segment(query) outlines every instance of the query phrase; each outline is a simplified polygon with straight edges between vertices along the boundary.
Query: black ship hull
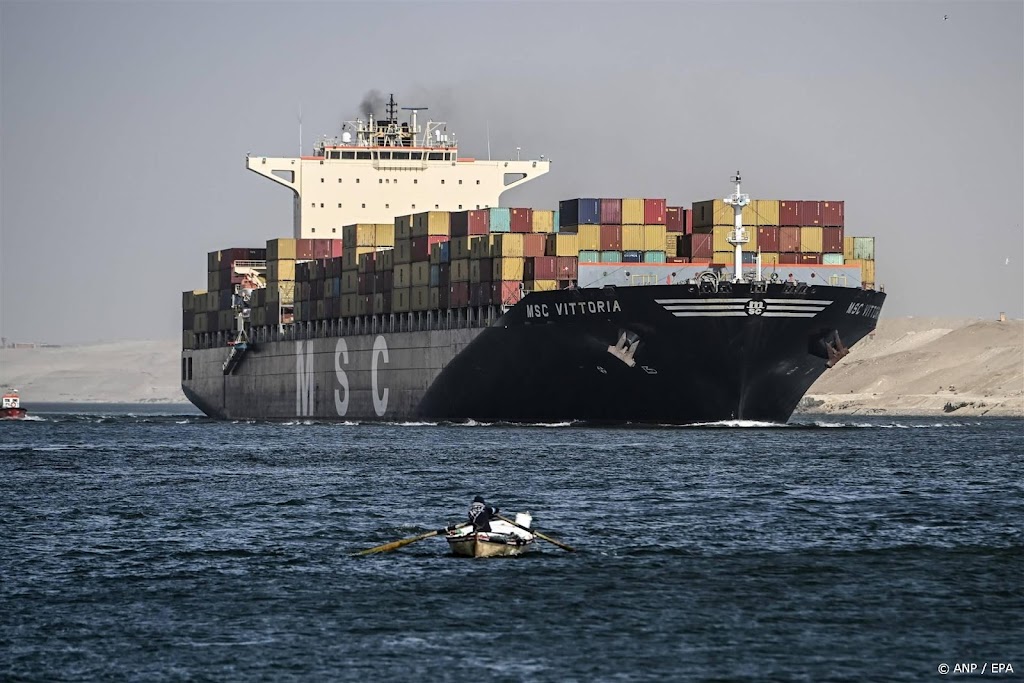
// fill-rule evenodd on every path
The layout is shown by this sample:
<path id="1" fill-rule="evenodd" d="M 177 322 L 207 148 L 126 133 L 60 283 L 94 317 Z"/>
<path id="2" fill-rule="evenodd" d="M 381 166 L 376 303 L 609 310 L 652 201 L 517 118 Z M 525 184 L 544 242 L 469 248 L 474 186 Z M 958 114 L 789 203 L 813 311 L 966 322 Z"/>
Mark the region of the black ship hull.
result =
<path id="1" fill-rule="evenodd" d="M 209 416 L 224 419 L 272 419 L 481 421 L 681 424 L 735 420 L 786 422 L 814 381 L 875 327 L 885 293 L 844 287 L 748 283 L 712 286 L 674 285 L 534 292 L 486 325 L 470 329 L 451 324 L 449 316 L 406 314 L 407 318 L 375 319 L 310 336 L 256 343 L 240 361 L 225 363 L 232 352 L 222 346 L 183 351 L 183 392 Z"/>

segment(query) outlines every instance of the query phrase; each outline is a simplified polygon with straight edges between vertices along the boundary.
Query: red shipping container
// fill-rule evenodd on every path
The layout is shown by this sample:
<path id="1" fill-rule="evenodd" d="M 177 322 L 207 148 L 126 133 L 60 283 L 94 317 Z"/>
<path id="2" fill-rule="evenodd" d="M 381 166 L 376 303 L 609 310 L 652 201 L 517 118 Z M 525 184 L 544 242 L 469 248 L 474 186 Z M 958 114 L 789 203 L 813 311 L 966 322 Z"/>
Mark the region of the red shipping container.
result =
<path id="1" fill-rule="evenodd" d="M 313 258 L 312 240 L 304 238 L 296 239 L 296 254 L 295 258 L 298 260 L 308 260 Z"/>
<path id="2" fill-rule="evenodd" d="M 779 212 L 780 210 L 779 220 L 780 226 L 801 226 L 800 215 L 801 202 L 792 200 L 784 200 L 780 202 Z"/>
<path id="3" fill-rule="evenodd" d="M 450 285 L 450 263 L 441 263 L 439 266 L 439 278 L 438 286 L 443 290 L 447 290 Z"/>
<path id="4" fill-rule="evenodd" d="M 439 307 L 442 309 L 446 309 L 451 308 L 451 300 L 452 300 L 450 287 L 443 285 L 439 288 Z"/>
<path id="5" fill-rule="evenodd" d="M 546 241 L 546 235 L 541 233 L 535 233 L 524 235 L 524 241 L 523 245 L 524 257 L 529 257 L 544 256 Z"/>
<path id="6" fill-rule="evenodd" d="M 340 240 L 332 240 L 332 244 L 331 249 L 330 258 L 339 258 L 343 256 L 343 241 L 339 239 Z"/>
<path id="7" fill-rule="evenodd" d="M 459 282 L 451 284 L 451 308 L 462 308 L 469 305 L 470 283 L 464 282 Z"/>
<path id="8" fill-rule="evenodd" d="M 361 271 L 357 276 L 357 294 L 364 295 L 372 291 L 372 282 L 374 282 L 373 276 Z M 318 298 L 314 294 L 314 298 Z"/>
<path id="9" fill-rule="evenodd" d="M 556 279 L 561 280 L 575 280 L 578 276 L 578 257 L 561 256 L 556 258 Z M 542 278 L 533 278 L 536 279 L 544 279 Z"/>
<path id="10" fill-rule="evenodd" d="M 822 206 L 823 202 L 817 201 L 802 201 L 800 207 L 800 214 L 801 226 L 823 226 L 823 219 Z"/>
<path id="11" fill-rule="evenodd" d="M 600 199 L 600 207 L 599 212 L 600 224 L 615 225 L 621 225 L 622 205 L 621 199 L 616 198 L 612 199 Z"/>
<path id="12" fill-rule="evenodd" d="M 758 233 L 757 244 L 760 251 L 765 252 L 780 252 L 779 246 L 780 242 L 779 228 L 771 226 L 762 226 L 757 228 Z"/>
<path id="13" fill-rule="evenodd" d="M 510 231 L 513 233 L 528 233 L 532 232 L 533 208 L 512 208 L 510 211 Z"/>
<path id="14" fill-rule="evenodd" d="M 539 256 L 532 258 L 527 258 L 524 265 L 524 279 L 531 280 L 552 280 L 557 279 L 557 257 L 551 256 Z"/>
<path id="15" fill-rule="evenodd" d="M 374 272 L 376 268 L 376 262 L 377 252 L 366 253 L 358 256 L 358 262 L 359 272 L 366 273 Z"/>
<path id="16" fill-rule="evenodd" d="M 522 297 L 523 283 L 520 281 L 495 281 L 492 286 L 492 296 L 491 303 L 498 305 L 512 305 L 519 302 Z"/>
<path id="17" fill-rule="evenodd" d="M 622 229 L 621 225 L 602 225 L 600 227 L 600 250 L 605 251 L 622 251 Z"/>
<path id="18" fill-rule="evenodd" d="M 450 215 L 450 232 L 453 237 L 488 234 L 489 228 L 489 222 L 490 212 L 487 210 L 470 210 L 466 211 L 452 212 Z"/>
<path id="19" fill-rule="evenodd" d="M 684 234 L 691 234 L 693 231 L 693 214 L 691 209 L 683 209 L 684 213 Z"/>
<path id="20" fill-rule="evenodd" d="M 784 253 L 796 253 L 800 251 L 800 230 L 796 227 L 779 227 L 779 240 L 778 251 Z"/>
<path id="21" fill-rule="evenodd" d="M 489 283 L 493 280 L 493 258 L 479 258 L 480 267 L 480 282 Z"/>
<path id="22" fill-rule="evenodd" d="M 667 263 L 685 264 L 690 262 L 690 258 L 681 256 L 679 257 L 667 257 Z"/>
<path id="23" fill-rule="evenodd" d="M 844 201 L 827 201 L 822 203 L 823 226 L 832 227 L 844 227 Z"/>
<path id="24" fill-rule="evenodd" d="M 437 235 L 426 237 L 416 237 L 411 239 L 411 259 L 413 262 L 424 261 L 429 261 L 431 245 L 442 242 L 449 241 L 449 236 L 445 235 Z"/>
<path id="25" fill-rule="evenodd" d="M 798 255 L 799 260 L 798 262 L 802 264 L 822 264 L 822 254 L 818 253 L 802 253 Z"/>
<path id="26" fill-rule="evenodd" d="M 684 245 L 689 243 L 689 256 L 695 260 L 707 260 L 712 258 L 713 252 L 713 238 L 712 234 L 706 233 L 692 233 L 684 238 Z"/>
<path id="27" fill-rule="evenodd" d="M 843 253 L 844 241 L 844 230 L 840 227 L 825 227 L 823 230 L 823 247 L 822 251 L 826 253 Z"/>
<path id="28" fill-rule="evenodd" d="M 666 221 L 667 231 L 682 233 L 684 230 L 684 210 L 680 207 L 666 207 Z"/>
<path id="29" fill-rule="evenodd" d="M 666 221 L 666 199 L 644 199 L 644 218 L 645 224 L 654 225 L 665 225 Z"/>

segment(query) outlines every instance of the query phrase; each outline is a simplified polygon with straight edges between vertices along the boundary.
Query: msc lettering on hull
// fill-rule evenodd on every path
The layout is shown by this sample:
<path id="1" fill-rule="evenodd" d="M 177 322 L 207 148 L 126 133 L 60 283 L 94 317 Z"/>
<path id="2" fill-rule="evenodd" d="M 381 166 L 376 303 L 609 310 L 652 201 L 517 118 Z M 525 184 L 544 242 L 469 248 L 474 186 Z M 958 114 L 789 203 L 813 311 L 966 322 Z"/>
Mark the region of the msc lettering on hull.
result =
<path id="1" fill-rule="evenodd" d="M 526 315 L 528 318 L 560 316 L 590 315 L 617 312 L 621 311 L 621 306 L 617 300 L 607 301 L 600 300 L 596 301 L 585 301 L 549 304 L 545 303 L 539 304 L 530 304 L 526 306 Z"/>
<path id="2" fill-rule="evenodd" d="M 859 302 L 854 302 L 849 304 L 847 314 L 853 315 L 857 315 L 874 319 L 878 318 L 880 313 L 881 307 L 877 305 L 866 304 Z"/>
<path id="3" fill-rule="evenodd" d="M 307 345 L 302 341 L 296 341 L 296 417 L 310 417 L 316 415 L 316 379 L 315 360 L 317 355 L 313 353 L 311 345 Z M 350 355 L 346 340 L 340 337 L 336 343 L 333 355 L 333 369 L 337 386 L 333 390 L 334 406 L 337 416 L 344 417 L 348 414 L 351 403 L 351 395 L 349 379 L 345 369 L 350 364 Z M 383 336 L 377 336 L 374 342 L 371 358 L 371 391 L 374 413 L 379 417 L 384 417 L 387 411 L 390 389 L 382 386 L 380 375 L 380 364 L 390 364 L 389 353 L 386 341 Z"/>

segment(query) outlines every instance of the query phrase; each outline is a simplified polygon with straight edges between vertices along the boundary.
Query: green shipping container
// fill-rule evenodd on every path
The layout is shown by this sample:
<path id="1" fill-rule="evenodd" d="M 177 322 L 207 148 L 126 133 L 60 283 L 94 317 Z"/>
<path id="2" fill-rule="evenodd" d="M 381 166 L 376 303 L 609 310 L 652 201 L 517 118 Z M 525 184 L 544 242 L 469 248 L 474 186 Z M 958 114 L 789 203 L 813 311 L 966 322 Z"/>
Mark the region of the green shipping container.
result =
<path id="1" fill-rule="evenodd" d="M 646 263 L 666 263 L 666 252 L 662 251 L 645 251 L 643 261 Z"/>
<path id="2" fill-rule="evenodd" d="M 600 254 L 600 261 L 606 263 L 618 263 L 622 262 L 622 251 L 602 251 Z"/>
<path id="3" fill-rule="evenodd" d="M 874 245 L 874 237 L 854 237 L 854 241 L 853 258 L 859 260 L 874 260 L 875 256 Z"/>
<path id="4" fill-rule="evenodd" d="M 601 252 L 592 250 L 579 250 L 578 263 L 596 263 L 600 261 L 600 256 Z"/>
<path id="5" fill-rule="evenodd" d="M 824 253 L 823 256 L 823 264 L 828 265 L 843 265 L 845 261 L 843 254 L 839 253 Z"/>

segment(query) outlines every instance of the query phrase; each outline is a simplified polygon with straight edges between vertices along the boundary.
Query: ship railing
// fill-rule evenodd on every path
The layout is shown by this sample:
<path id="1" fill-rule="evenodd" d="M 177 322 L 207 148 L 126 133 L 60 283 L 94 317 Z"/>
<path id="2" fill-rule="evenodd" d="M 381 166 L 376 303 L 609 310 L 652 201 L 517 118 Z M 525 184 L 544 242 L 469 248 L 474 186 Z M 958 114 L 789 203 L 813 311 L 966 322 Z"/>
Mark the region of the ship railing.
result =
<path id="1" fill-rule="evenodd" d="M 503 307 L 492 305 L 450 309 L 383 314 L 375 314 L 314 321 L 303 321 L 280 325 L 246 326 L 246 334 L 253 343 L 261 343 L 390 333 L 471 329 L 491 326 L 503 313 Z M 196 348 L 223 348 L 236 339 L 236 333 L 214 332 L 197 333 Z"/>

